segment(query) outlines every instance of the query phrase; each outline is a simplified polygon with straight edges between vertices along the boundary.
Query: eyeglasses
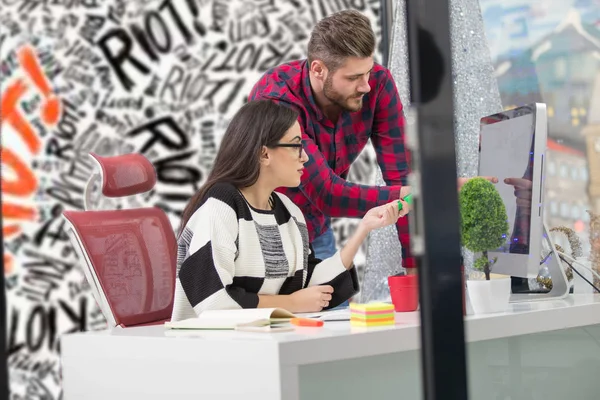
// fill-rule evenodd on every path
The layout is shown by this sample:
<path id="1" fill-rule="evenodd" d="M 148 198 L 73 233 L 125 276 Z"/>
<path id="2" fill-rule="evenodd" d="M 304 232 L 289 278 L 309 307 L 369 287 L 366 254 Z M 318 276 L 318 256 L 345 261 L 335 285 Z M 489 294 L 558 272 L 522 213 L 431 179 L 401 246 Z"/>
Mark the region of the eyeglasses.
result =
<path id="1" fill-rule="evenodd" d="M 302 159 L 303 144 L 299 143 L 278 143 L 272 146 L 275 147 L 281 147 L 298 148 L 298 157 Z"/>

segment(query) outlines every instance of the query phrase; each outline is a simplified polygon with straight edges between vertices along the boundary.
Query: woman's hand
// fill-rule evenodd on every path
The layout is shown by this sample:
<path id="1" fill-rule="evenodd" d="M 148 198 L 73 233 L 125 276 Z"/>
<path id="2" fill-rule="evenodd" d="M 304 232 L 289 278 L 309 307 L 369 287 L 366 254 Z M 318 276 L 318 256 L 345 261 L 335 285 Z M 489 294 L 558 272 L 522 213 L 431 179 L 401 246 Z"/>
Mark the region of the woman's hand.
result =
<path id="1" fill-rule="evenodd" d="M 407 215 L 410 210 L 410 206 L 403 200 L 396 200 L 384 205 L 372 208 L 366 213 L 361 222 L 360 225 L 367 233 L 375 229 L 381 228 L 392 224 L 396 223 L 399 218 Z M 399 201 L 402 205 L 402 211 L 398 210 L 399 206 L 398 205 Z"/>
<path id="2" fill-rule="evenodd" d="M 333 287 L 328 285 L 323 285 L 319 286 L 313 286 L 298 291 L 291 294 L 290 297 L 292 304 L 292 308 L 291 312 L 318 312 L 329 305 L 329 301 L 332 299 Z"/>

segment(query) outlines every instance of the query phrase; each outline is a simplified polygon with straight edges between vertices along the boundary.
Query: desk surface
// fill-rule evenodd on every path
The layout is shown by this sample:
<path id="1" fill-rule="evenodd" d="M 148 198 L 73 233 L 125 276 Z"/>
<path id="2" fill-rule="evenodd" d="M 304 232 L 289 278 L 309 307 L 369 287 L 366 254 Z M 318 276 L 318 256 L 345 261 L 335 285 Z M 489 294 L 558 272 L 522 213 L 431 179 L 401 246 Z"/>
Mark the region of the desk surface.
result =
<path id="1" fill-rule="evenodd" d="M 148 345 L 148 340 L 161 345 L 168 341 L 194 340 L 193 346 L 204 347 L 210 352 L 229 347 L 242 348 L 266 349 L 278 351 L 282 362 L 289 365 L 301 365 L 415 350 L 420 347 L 419 312 L 396 313 L 396 326 L 373 328 L 358 328 L 350 326 L 349 322 L 326 322 L 322 328 L 298 328 L 293 332 L 269 333 L 255 333 L 231 331 L 176 331 L 157 326 L 108 330 L 73 334 L 66 336 L 62 340 L 75 342 L 84 341 L 90 343 L 96 339 L 119 341 L 121 345 L 143 341 Z M 543 301 L 511 304 L 508 312 L 484 315 L 468 315 L 465 320 L 465 333 L 467 342 L 474 342 L 600 324 L 600 295 L 572 295 L 563 300 Z"/>

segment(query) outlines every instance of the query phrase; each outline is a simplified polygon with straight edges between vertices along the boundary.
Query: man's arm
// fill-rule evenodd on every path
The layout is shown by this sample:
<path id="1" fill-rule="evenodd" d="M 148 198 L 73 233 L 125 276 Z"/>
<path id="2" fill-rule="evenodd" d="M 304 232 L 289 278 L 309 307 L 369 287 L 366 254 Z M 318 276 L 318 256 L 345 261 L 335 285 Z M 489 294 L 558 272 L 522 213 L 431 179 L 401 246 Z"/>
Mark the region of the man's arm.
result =
<path id="1" fill-rule="evenodd" d="M 394 81 L 389 71 L 384 69 L 385 78 L 379 88 L 371 138 L 372 143 L 376 152 L 377 160 L 384 180 L 388 186 L 400 185 L 404 186 L 408 185 L 407 178 L 410 171 L 410 154 L 405 145 L 405 119 L 403 113 L 403 107 Z M 415 261 L 412 257 L 410 250 L 410 239 L 408 218 L 402 218 L 398 220 L 397 227 L 399 239 L 402 246 L 402 252 L 403 264 L 405 268 L 412 268 L 416 267 Z"/>
<path id="2" fill-rule="evenodd" d="M 372 186 L 348 182 L 336 174 L 330 167 L 325 158 L 313 140 L 303 135 L 304 148 L 310 159 L 304 164 L 305 171 L 299 188 L 311 202 L 315 206 L 325 214 L 331 217 L 362 217 L 371 208 L 388 203 L 399 198 L 401 186 Z"/>
<path id="3" fill-rule="evenodd" d="M 369 186 L 349 182 L 338 176 L 331 168 L 313 140 L 303 135 L 304 148 L 310 159 L 304 165 L 305 169 L 300 189 L 309 200 L 314 205 L 326 215 L 333 217 L 363 217 L 366 212 L 374 207 L 388 203 L 399 198 L 402 185 L 388 186 Z M 412 268 L 416 267 L 415 261 L 410 252 L 410 238 L 408 222 L 409 218 L 400 218 L 397 223 L 398 235 L 402 248 L 403 267 Z"/>
<path id="4" fill-rule="evenodd" d="M 371 140 L 375 149 L 379 166 L 382 172 L 382 176 L 387 185 L 391 186 L 396 185 L 407 185 L 407 178 L 410 171 L 410 154 L 405 144 L 405 120 L 403 112 L 403 107 L 394 81 L 388 70 L 384 70 L 385 78 L 382 85 L 379 86 L 379 90 L 372 131 Z"/>
<path id="5" fill-rule="evenodd" d="M 517 178 L 505 178 L 504 183 L 513 186 L 516 200 L 516 210 L 514 224 L 510 242 L 510 253 L 529 254 L 530 225 L 532 196 L 533 162 L 534 158 L 530 155 L 527 168 L 521 179 Z M 534 148 L 534 143 L 532 142 L 530 153 L 533 154 Z"/>
<path id="6" fill-rule="evenodd" d="M 333 217 L 362 217 L 371 208 L 388 203 L 399 198 L 401 186 L 371 186 L 349 182 L 337 175 L 330 167 L 326 159 L 319 149 L 316 143 L 303 132 L 303 145 L 309 159 L 304 165 L 304 172 L 299 188 L 312 204 L 326 215 Z M 253 90 L 250 96 L 250 100 L 259 99 L 267 99 L 295 109 L 302 113 L 297 107 L 281 98 L 272 98 L 260 94 Z"/>

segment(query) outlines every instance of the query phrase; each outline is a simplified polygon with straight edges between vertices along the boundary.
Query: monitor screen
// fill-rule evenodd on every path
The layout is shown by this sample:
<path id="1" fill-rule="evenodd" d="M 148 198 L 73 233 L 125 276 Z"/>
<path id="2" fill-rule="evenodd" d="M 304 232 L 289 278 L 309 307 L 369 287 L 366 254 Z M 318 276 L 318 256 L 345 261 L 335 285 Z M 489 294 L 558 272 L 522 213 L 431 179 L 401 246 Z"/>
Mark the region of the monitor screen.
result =
<path id="1" fill-rule="evenodd" d="M 529 254 L 530 249 L 532 197 L 535 139 L 535 119 L 533 111 L 528 107 L 522 107 L 518 109 L 486 117 L 481 120 L 479 175 L 484 176 L 494 176 L 498 178 L 497 188 L 506 208 L 508 218 L 509 232 L 504 245 L 499 248 L 496 252 L 515 254 Z M 539 212 L 535 206 L 534 212 Z"/>

